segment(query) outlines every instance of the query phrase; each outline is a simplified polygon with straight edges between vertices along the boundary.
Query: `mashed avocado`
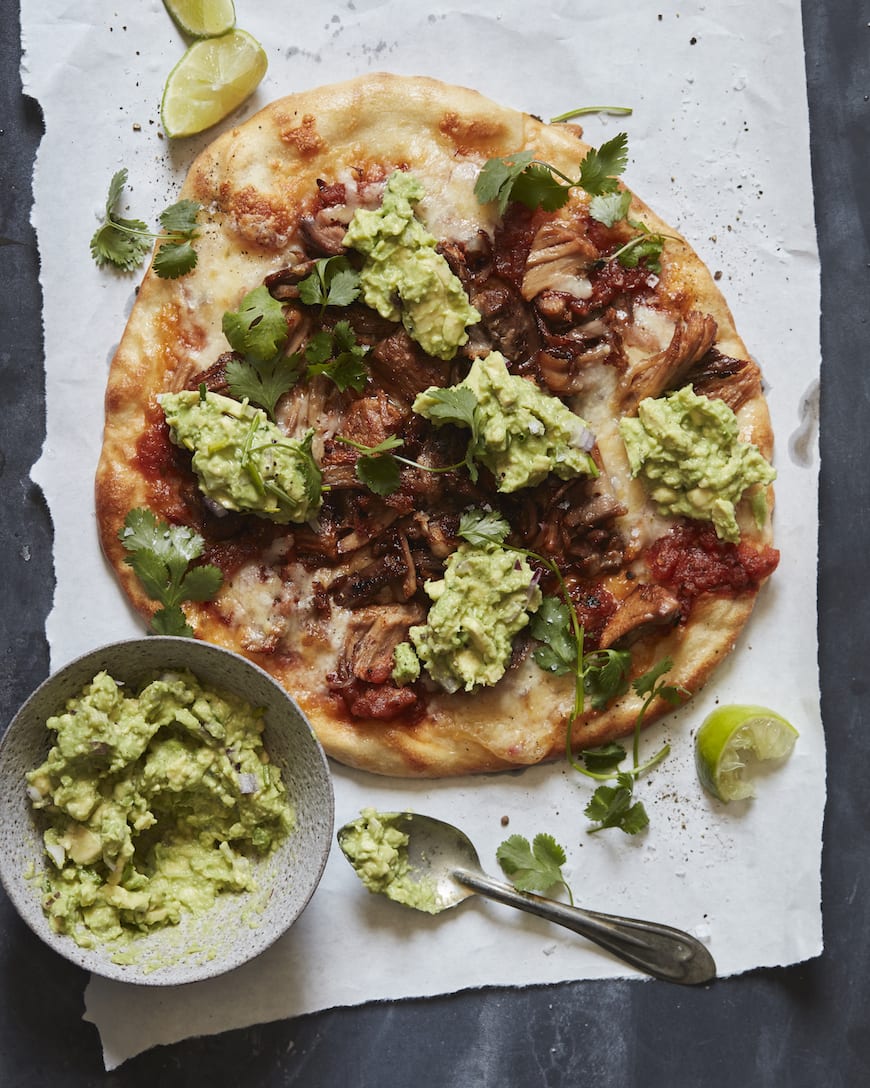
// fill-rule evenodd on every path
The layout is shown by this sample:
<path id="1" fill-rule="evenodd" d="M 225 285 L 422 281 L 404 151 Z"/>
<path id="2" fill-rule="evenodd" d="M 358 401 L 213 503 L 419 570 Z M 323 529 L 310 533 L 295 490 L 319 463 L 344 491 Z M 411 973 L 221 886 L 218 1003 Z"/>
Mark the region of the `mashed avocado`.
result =
<path id="1" fill-rule="evenodd" d="M 57 737 L 44 764 L 27 774 L 28 792 L 34 807 L 43 811 L 51 824 L 44 833 L 45 848 L 52 865 L 44 879 L 43 907 L 53 928 L 85 947 L 179 921 L 183 911 L 205 912 L 222 891 L 242 891 L 255 887 L 248 854 L 265 855 L 294 827 L 294 817 L 278 769 L 271 764 L 262 744 L 262 714 L 238 698 L 206 689 L 188 672 L 170 672 L 150 681 L 136 695 L 102 672 L 62 712 L 45 723 Z"/>
<path id="2" fill-rule="evenodd" d="M 776 477 L 775 471 L 755 446 L 738 440 L 739 426 L 734 412 L 722 401 L 696 395 L 690 385 L 657 399 L 647 398 L 639 402 L 637 418 L 622 419 L 620 427 L 633 476 L 641 478 L 661 513 L 712 521 L 719 539 L 737 543 L 741 537 L 734 508 L 746 489 L 758 484 L 767 485 Z"/>
<path id="3" fill-rule="evenodd" d="M 311 433 L 301 442 L 288 438 L 267 417 L 263 410 L 211 392 L 184 391 L 159 397 L 174 442 L 193 452 L 192 464 L 203 492 L 214 502 L 228 510 L 251 512 L 279 523 L 306 522 L 318 512 L 321 502 L 321 473 L 311 453 Z"/>
<path id="4" fill-rule="evenodd" d="M 459 346 L 467 342 L 466 326 L 477 323 L 481 315 L 470 304 L 460 281 L 451 271 L 444 257 L 436 251 L 437 240 L 414 214 L 414 205 L 425 195 L 422 184 L 410 174 L 397 171 L 389 177 L 381 208 L 374 210 L 356 210 L 345 237 L 345 244 L 366 256 L 360 279 L 363 302 L 388 319 L 402 322 L 409 334 L 429 354 L 445 360 L 451 359 Z"/>
<path id="5" fill-rule="evenodd" d="M 476 400 L 475 418 L 477 433 L 472 454 L 492 472 L 498 483 L 498 490 L 507 493 L 539 484 L 552 472 L 564 480 L 580 474 L 598 476 L 598 471 L 588 451 L 594 441 L 586 422 L 574 413 L 559 399 L 546 393 L 531 381 L 509 373 L 503 355 L 494 351 L 475 361 L 465 379 L 451 389 L 472 391 Z M 463 422 L 448 418 L 439 404 L 437 416 L 433 411 L 443 391 L 433 386 L 417 396 L 413 406 L 415 412 L 436 422 Z"/>
<path id="6" fill-rule="evenodd" d="M 416 680 L 420 674 L 420 661 L 412 645 L 406 641 L 396 647 L 394 653 L 394 667 L 392 673 L 392 678 L 400 687 Z"/>
<path id="7" fill-rule="evenodd" d="M 541 591 L 533 582 L 534 574 L 523 556 L 517 552 L 494 544 L 474 545 L 463 543 L 447 560 L 443 580 L 426 582 L 424 588 L 433 602 L 425 625 L 410 627 L 409 639 L 431 678 L 449 692 L 495 684 L 505 672 L 511 653 L 513 636 L 529 622 L 529 614 L 537 611 L 542 599 Z"/>
<path id="8" fill-rule="evenodd" d="M 370 808 L 365 808 L 358 819 L 343 827 L 338 839 L 341 849 L 366 887 L 372 892 L 382 894 L 399 903 L 430 913 L 438 913 L 435 881 L 417 883 L 410 879 L 407 846 L 410 837 L 396 825 L 398 813 L 380 813 Z"/>

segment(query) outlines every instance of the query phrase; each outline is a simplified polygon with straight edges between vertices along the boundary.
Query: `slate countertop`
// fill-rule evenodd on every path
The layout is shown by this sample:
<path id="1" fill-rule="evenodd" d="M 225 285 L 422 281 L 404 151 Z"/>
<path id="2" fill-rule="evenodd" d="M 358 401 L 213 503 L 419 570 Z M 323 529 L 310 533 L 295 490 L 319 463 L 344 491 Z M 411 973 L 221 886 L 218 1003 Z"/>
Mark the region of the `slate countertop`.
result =
<path id="1" fill-rule="evenodd" d="M 835 5 L 803 0 L 814 187 L 822 271 L 822 350 L 819 629 L 822 706 L 828 745 L 828 801 L 823 862 L 824 955 L 788 969 L 760 970 L 698 990 L 626 981 L 579 982 L 521 990 L 490 989 L 444 997 L 342 1009 L 184 1042 L 146 1052 L 109 1074 L 103 1071 L 96 1029 L 81 1020 L 87 976 L 40 944 L 0 891 L 0 1085 L 20 1086 L 219 1085 L 403 1088 L 418 1079 L 429 1088 L 525 1085 L 668 1088 L 685 1085 L 849 1088 L 870 1078 L 870 948 L 867 886 L 870 862 L 865 833 L 870 825 L 870 733 L 863 721 L 870 625 L 864 557 L 870 550 L 867 486 L 870 380 L 870 292 L 870 188 L 865 182 L 870 153 L 870 27 L 866 2 L 841 0 Z M 43 629 L 53 590 L 51 521 L 29 473 L 44 438 L 41 306 L 36 245 L 30 221 L 32 161 L 42 132 L 39 108 L 21 95 L 19 23 L 9 12 L 0 25 L 0 566 L 0 729 L 48 672 L 48 652 Z"/>

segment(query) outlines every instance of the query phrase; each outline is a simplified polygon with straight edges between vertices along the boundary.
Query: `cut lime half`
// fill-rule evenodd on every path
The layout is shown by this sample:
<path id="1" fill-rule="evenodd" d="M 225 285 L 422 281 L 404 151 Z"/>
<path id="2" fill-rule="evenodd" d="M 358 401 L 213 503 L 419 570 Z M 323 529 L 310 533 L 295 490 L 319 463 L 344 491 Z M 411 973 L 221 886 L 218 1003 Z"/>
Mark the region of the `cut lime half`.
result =
<path id="1" fill-rule="evenodd" d="M 798 731 L 782 716 L 765 707 L 754 705 L 726 705 L 714 709 L 703 722 L 695 737 L 695 755 L 697 772 L 702 785 L 716 797 L 725 802 L 753 797 L 755 793 L 752 782 L 745 777 L 745 772 L 753 763 L 782 759 L 790 753 L 798 736 Z"/>
<path id="2" fill-rule="evenodd" d="M 264 76 L 268 65 L 266 54 L 259 42 L 246 31 L 237 29 L 219 37 L 203 39 L 191 45 L 168 76 L 164 89 L 161 107 L 161 120 L 166 133 L 171 139 L 200 133 L 225 118 L 243 103 L 254 91 Z"/>
<path id="3" fill-rule="evenodd" d="M 181 30 L 192 37 L 201 38 L 220 36 L 234 28 L 236 18 L 233 0 L 163 0 L 166 9 Z"/>

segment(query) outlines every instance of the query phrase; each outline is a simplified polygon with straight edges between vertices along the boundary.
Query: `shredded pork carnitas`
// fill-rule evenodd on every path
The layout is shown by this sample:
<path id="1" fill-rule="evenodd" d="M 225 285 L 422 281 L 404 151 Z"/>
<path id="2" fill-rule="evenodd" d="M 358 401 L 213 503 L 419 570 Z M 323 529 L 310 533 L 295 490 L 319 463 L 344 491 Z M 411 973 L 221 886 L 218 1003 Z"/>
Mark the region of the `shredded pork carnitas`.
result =
<path id="1" fill-rule="evenodd" d="M 266 286 L 285 306 L 289 330 L 288 353 L 301 351 L 312 334 L 346 320 L 366 352 L 367 379 L 361 392 L 341 391 L 323 375 L 298 384 L 278 402 L 278 424 L 291 436 L 312 429 L 326 492 L 316 522 L 292 528 L 291 558 L 316 575 L 319 619 L 340 608 L 350 614 L 342 652 L 326 683 L 352 717 L 388 719 L 420 713 L 426 704 L 426 680 L 400 687 L 391 680 L 393 653 L 412 625 L 423 622 L 429 604 L 423 585 L 442 576 L 445 560 L 460 544 L 457 533 L 461 514 L 473 506 L 496 510 L 512 525 L 509 543 L 537 553 L 558 564 L 585 626 L 585 648 L 629 644 L 651 627 L 684 620 L 686 605 L 662 587 L 641 584 L 617 600 L 605 584 L 635 558 L 618 527 L 624 511 L 606 473 L 563 481 L 552 476 L 539 486 L 503 496 L 484 467 L 475 483 L 464 466 L 437 472 L 427 470 L 462 465 L 469 434 L 454 425 L 434 426 L 411 410 L 415 396 L 431 386 L 450 386 L 464 379 L 473 359 L 499 350 L 512 371 L 582 410 L 582 396 L 606 368 L 631 413 L 642 396 L 659 395 L 687 378 L 708 395 L 721 397 L 734 407 L 754 393 L 759 375 L 754 363 L 726 358 L 715 349 L 716 322 L 696 311 L 682 315 L 669 337 L 626 381 L 627 353 L 635 306 L 654 311 L 656 277 L 641 265 L 631 270 L 608 258 L 623 243 L 618 228 L 608 229 L 575 209 L 569 219 L 511 204 L 493 238 L 481 231 L 471 244 L 447 239 L 438 247 L 481 316 L 464 346 L 449 363 L 428 356 L 401 325 L 358 303 L 340 307 L 305 306 L 297 288 L 319 259 L 345 253 L 344 232 L 356 206 L 374 201 L 381 188 L 321 183 L 315 204 L 299 222 L 295 262 L 267 277 Z M 392 436 L 402 440 L 401 455 L 417 465 L 402 464 L 397 490 L 381 497 L 361 483 L 355 468 L 360 452 L 341 438 L 372 448 Z M 231 538 L 277 530 L 251 527 L 249 518 L 229 516 L 219 532 L 214 512 L 187 492 L 188 503 L 199 502 L 199 524 L 207 542 L 221 541 L 211 558 L 226 568 L 251 552 Z M 227 353 L 191 382 L 225 394 Z M 538 564 L 543 591 L 558 592 L 552 574 Z M 529 640 L 518 637 L 513 662 L 526 652 Z"/>

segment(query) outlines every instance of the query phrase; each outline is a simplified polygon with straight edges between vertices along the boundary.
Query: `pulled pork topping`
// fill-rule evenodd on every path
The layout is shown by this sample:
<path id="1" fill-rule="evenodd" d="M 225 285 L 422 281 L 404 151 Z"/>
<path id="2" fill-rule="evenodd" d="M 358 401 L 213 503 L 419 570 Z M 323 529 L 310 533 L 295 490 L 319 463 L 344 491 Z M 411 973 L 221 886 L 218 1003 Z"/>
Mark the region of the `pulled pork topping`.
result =
<path id="1" fill-rule="evenodd" d="M 642 556 L 654 579 L 618 600 L 606 587 L 634 559 L 619 526 L 627 508 L 618 499 L 596 445 L 590 451 L 597 473 L 564 480 L 552 474 L 536 485 L 503 494 L 484 463 L 475 481 L 464 464 L 469 432 L 451 422 L 438 426 L 414 413 L 411 405 L 424 390 L 448 389 L 464 381 L 474 361 L 499 351 L 510 373 L 530 380 L 552 397 L 569 398 L 591 392 L 607 367 L 627 412 L 639 401 L 684 383 L 735 408 L 758 391 L 756 364 L 723 356 L 715 348 L 716 324 L 711 316 L 691 311 L 679 316 L 667 341 L 658 345 L 626 381 L 635 310 L 654 313 L 657 277 L 642 265 L 628 269 L 609 257 L 621 244 L 619 235 L 575 210 L 570 219 L 511 203 L 492 237 L 482 231 L 472 242 L 441 240 L 437 248 L 479 318 L 453 358 L 434 358 L 401 324 L 357 302 L 342 307 L 305 305 L 298 287 L 321 259 L 342 255 L 359 271 L 363 258 L 347 246 L 346 230 L 358 209 L 377 206 L 387 173 L 372 170 L 366 178 L 320 183 L 317 198 L 298 226 L 291 263 L 268 276 L 264 285 L 283 304 L 289 332 L 286 354 L 301 353 L 314 335 L 346 321 L 365 353 L 366 380 L 361 391 L 336 389 L 325 376 L 300 381 L 279 400 L 275 419 L 288 436 L 312 428 L 324 491 L 318 517 L 288 533 L 279 564 L 299 563 L 317 577 L 314 608 L 322 618 L 336 605 L 350 613 L 341 653 L 325 684 L 350 717 L 412 720 L 423 711 L 433 683 L 425 677 L 400 686 L 392 679 L 394 650 L 424 620 L 430 604 L 424 586 L 442 579 L 447 562 L 460 546 L 459 517 L 471 507 L 490 509 L 512 526 L 507 544 L 538 553 L 559 566 L 584 628 L 586 649 L 627 645 L 655 627 L 682 622 L 701 593 L 733 594 L 757 583 L 776 566 L 777 552 L 722 543 L 708 527 L 679 524 Z M 153 504 L 166 516 L 193 521 L 207 542 L 206 559 L 229 571 L 263 554 L 263 544 L 276 538 L 277 528 L 213 510 L 191 482 L 183 452 L 169 446 L 166 430 L 157 420 L 140 442 L 140 458 L 154 469 Z M 375 447 L 391 438 L 401 441 L 397 488 L 381 496 L 366 486 L 358 475 L 359 446 Z M 227 351 L 207 371 L 186 378 L 187 387 L 227 395 L 226 365 L 239 356 Z M 520 662 L 528 645 L 520 636 L 508 669 Z M 544 592 L 558 592 L 546 570 L 538 570 Z"/>

